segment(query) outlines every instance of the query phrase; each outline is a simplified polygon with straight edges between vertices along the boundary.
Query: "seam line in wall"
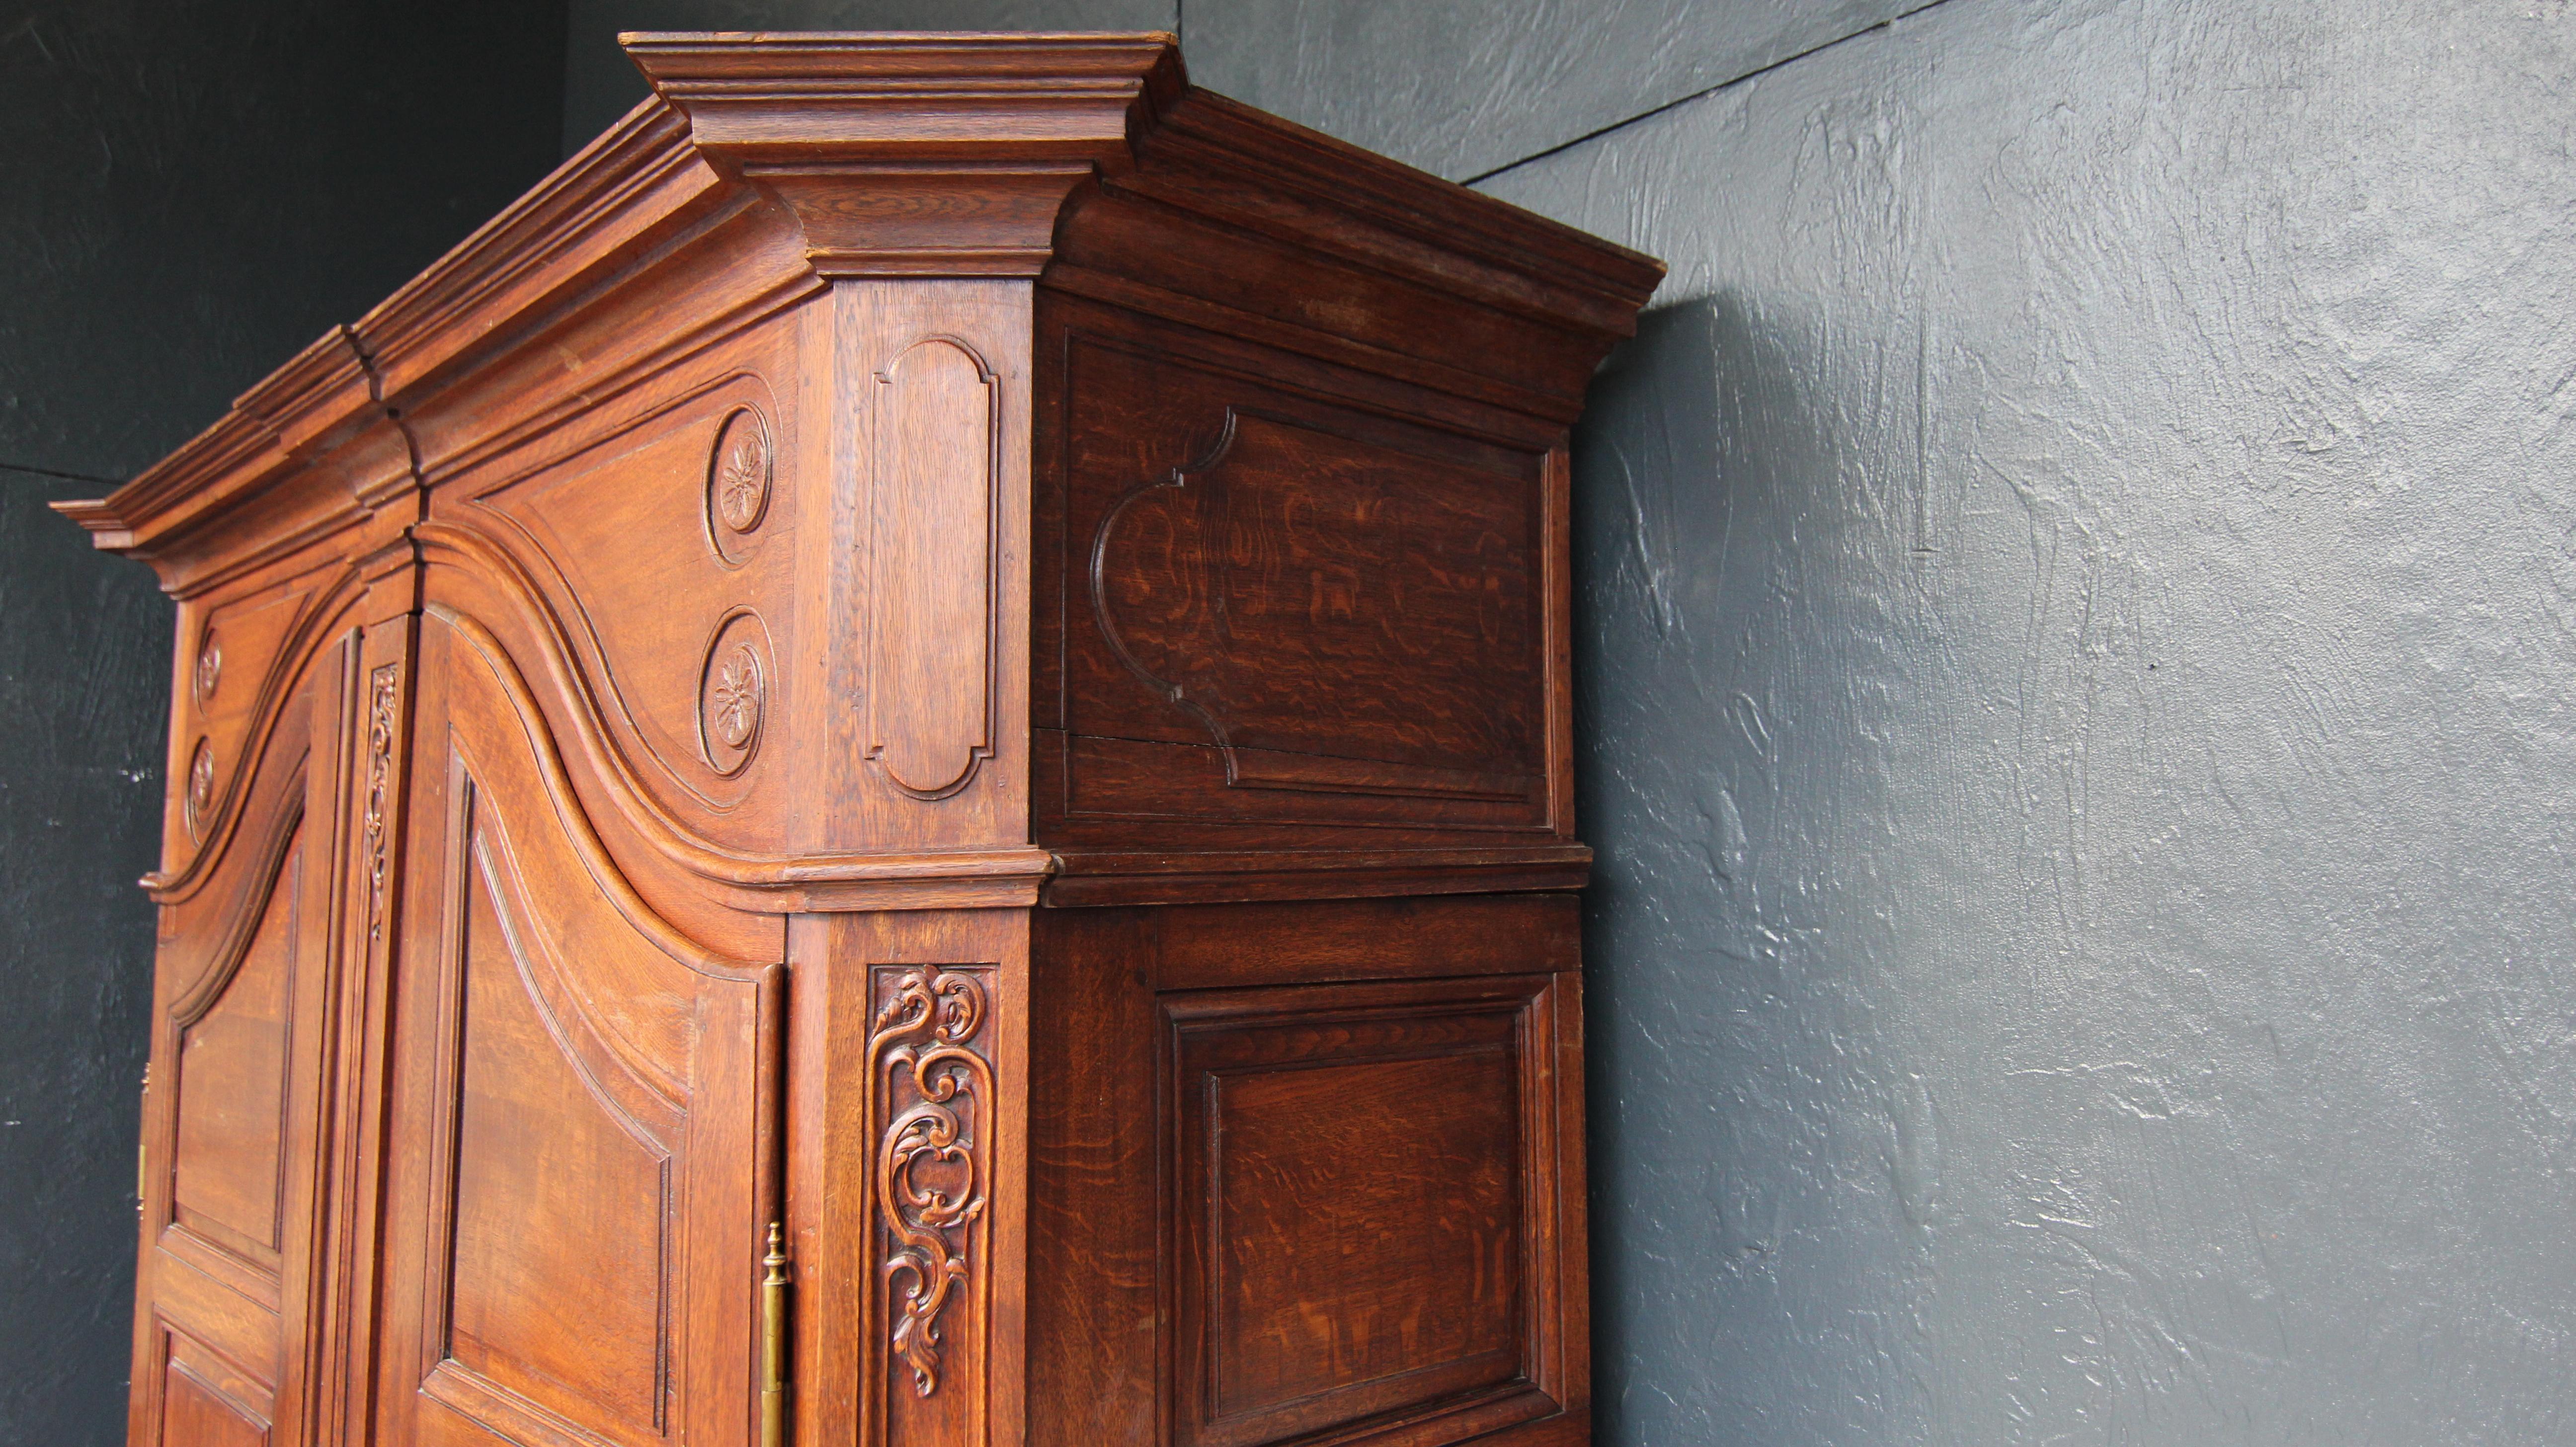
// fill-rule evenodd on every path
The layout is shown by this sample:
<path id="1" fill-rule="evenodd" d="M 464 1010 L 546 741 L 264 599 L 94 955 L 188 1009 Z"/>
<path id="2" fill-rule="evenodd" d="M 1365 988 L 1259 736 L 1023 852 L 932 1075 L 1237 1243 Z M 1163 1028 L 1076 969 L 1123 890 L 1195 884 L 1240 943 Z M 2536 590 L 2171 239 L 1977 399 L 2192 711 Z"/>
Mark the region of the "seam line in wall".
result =
<path id="1" fill-rule="evenodd" d="M 1703 99 L 1864 36 L 1891 29 L 1895 23 L 1937 7 L 1947 0 L 1929 0 L 1866 27 L 1841 35 L 1614 122 L 1463 179 L 1459 184 L 1472 187 L 1520 167 L 1568 151 L 1650 118 Z"/>
<path id="2" fill-rule="evenodd" d="M 0 473 L 11 473 L 56 480 L 82 483 L 111 488 L 122 485 L 118 479 L 0 461 Z"/>

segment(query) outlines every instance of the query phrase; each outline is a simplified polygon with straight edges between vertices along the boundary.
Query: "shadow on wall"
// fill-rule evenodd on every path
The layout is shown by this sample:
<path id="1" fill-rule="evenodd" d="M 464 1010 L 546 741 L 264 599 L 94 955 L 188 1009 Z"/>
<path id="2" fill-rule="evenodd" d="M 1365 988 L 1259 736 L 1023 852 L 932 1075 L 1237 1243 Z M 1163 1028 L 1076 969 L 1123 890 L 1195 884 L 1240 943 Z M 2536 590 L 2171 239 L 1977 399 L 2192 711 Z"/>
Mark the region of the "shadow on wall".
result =
<path id="1" fill-rule="evenodd" d="M 1798 301 L 1723 293 L 1650 311 L 1596 379 L 1573 444 L 1578 826 L 1600 854 L 1587 911 L 1596 1397 L 1604 1441 L 1647 1441 L 1677 1422 L 1721 1423 L 1743 1412 L 1747 1373 L 1799 1369 L 1772 1305 L 1790 1288 L 1843 1300 L 1884 1296 L 1928 1268 L 1929 1230 L 1943 1208 L 1938 1130 L 1921 1081 L 1863 1048 L 1834 1079 L 1801 1068 L 1870 1035 L 1872 963 L 1888 959 L 1887 922 L 1854 884 L 1878 869 L 1813 835 L 1819 821 L 1882 808 L 1886 790 L 1857 731 L 1900 628 L 1908 521 L 1903 497 L 1868 487 L 1863 460 L 1917 424 L 1911 405 L 1858 413 L 1823 405 L 1835 364 L 1826 333 Z M 1874 1161 L 1885 1226 L 1813 1250 L 1823 1193 L 1854 1160 Z M 1670 1370 L 1677 1340 L 1705 1367 L 1678 1378 Z"/>

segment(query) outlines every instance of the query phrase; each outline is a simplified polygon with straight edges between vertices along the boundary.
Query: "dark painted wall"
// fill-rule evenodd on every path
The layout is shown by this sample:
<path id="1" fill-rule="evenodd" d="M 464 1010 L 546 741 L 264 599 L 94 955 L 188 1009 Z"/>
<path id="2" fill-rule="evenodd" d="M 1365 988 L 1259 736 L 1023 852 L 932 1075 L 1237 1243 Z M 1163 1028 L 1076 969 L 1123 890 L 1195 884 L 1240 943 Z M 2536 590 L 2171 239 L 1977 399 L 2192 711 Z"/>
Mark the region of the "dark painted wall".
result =
<path id="1" fill-rule="evenodd" d="M 43 508 L 47 500 L 99 494 L 212 422 L 231 398 L 335 322 L 352 318 L 541 175 L 554 158 L 561 109 L 561 16 L 547 7 L 488 0 L 432 7 L 311 0 L 45 0 L 0 5 L 0 481 L 0 861 L 0 1444 L 104 1444 L 122 1442 L 133 1256 L 136 1107 L 150 989 L 152 914 L 133 881 L 156 857 L 171 632 L 167 608 L 144 567 L 88 550 L 85 535 Z"/>

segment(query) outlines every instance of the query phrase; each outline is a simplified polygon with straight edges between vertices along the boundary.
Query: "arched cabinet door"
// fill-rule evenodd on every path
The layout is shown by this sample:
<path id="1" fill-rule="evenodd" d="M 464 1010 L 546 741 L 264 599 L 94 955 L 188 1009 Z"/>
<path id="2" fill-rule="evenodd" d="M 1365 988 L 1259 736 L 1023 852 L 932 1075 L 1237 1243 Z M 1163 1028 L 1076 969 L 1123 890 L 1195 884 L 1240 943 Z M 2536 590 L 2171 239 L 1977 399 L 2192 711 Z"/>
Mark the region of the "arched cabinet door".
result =
<path id="1" fill-rule="evenodd" d="M 344 768 L 353 638 L 320 649 L 301 674 L 283 674 L 276 702 L 247 732 L 259 749 L 237 782 L 225 833 L 176 883 L 165 883 L 140 1184 L 142 1227 L 130 1441 L 149 1447 L 279 1447 L 306 1441 L 310 1323 L 319 1271 L 316 1199 L 324 1151 L 334 969 L 330 910 L 338 785 Z"/>
<path id="2" fill-rule="evenodd" d="M 715 1447 L 748 1441 L 754 1431 L 757 1285 L 770 1200 L 765 1077 L 779 966 L 717 958 L 656 915 L 617 872 L 568 777 L 562 751 L 532 688 L 548 686 L 471 619 L 433 603 L 422 619 L 401 950 L 397 961 L 377 1439 L 381 1444 L 686 1444 Z"/>

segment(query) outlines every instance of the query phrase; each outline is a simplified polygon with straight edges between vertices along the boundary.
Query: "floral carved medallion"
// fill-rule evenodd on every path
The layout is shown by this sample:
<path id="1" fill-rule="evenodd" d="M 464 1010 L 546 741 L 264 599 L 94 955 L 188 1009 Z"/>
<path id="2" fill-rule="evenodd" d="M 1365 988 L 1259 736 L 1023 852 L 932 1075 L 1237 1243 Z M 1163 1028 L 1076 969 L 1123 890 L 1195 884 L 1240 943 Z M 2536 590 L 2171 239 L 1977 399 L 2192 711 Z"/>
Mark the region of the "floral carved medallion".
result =
<path id="1" fill-rule="evenodd" d="M 211 701 L 220 680 L 223 658 L 219 642 L 213 629 L 209 627 L 204 631 L 194 666 L 194 686 L 196 699 L 201 705 Z"/>
<path id="2" fill-rule="evenodd" d="M 757 731 L 762 703 L 760 671 L 757 656 L 748 645 L 738 645 L 726 655 L 710 684 L 708 703 L 711 738 L 725 749 L 738 750 L 746 747 Z"/>
<path id="3" fill-rule="evenodd" d="M 189 766 L 183 802 L 185 821 L 192 835 L 201 839 L 212 812 L 215 799 L 216 763 L 209 741 L 201 738 L 197 743 Z"/>
<path id="4" fill-rule="evenodd" d="M 768 657 L 767 637 L 758 617 L 746 608 L 728 612 L 710 639 L 702 666 L 698 709 L 701 746 L 706 763 L 723 777 L 739 774 L 758 750 L 767 709 Z"/>
<path id="5" fill-rule="evenodd" d="M 707 496 L 710 539 L 720 557 L 730 564 L 741 561 L 733 544 L 755 532 L 766 516 L 774 472 L 774 453 L 767 425 L 759 412 L 747 406 L 732 411 L 719 427 L 709 465 Z"/>

